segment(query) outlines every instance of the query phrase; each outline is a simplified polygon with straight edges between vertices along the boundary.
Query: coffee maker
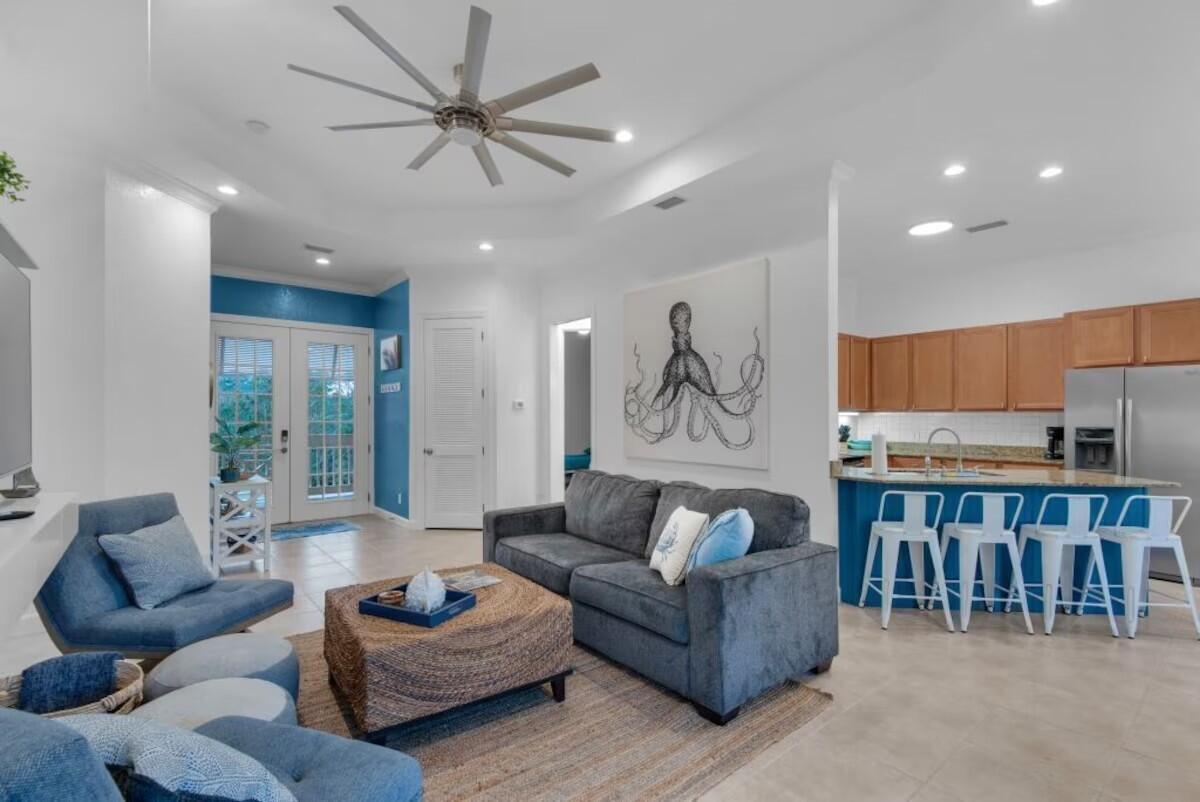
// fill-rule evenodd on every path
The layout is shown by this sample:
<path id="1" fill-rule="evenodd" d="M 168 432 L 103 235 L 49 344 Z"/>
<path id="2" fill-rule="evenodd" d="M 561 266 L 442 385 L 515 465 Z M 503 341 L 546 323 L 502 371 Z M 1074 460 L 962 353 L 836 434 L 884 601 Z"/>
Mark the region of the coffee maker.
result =
<path id="1" fill-rule="evenodd" d="M 1061 426 L 1048 426 L 1046 430 L 1048 440 L 1046 451 L 1044 455 L 1047 460 L 1064 460 L 1064 451 L 1065 429 Z"/>

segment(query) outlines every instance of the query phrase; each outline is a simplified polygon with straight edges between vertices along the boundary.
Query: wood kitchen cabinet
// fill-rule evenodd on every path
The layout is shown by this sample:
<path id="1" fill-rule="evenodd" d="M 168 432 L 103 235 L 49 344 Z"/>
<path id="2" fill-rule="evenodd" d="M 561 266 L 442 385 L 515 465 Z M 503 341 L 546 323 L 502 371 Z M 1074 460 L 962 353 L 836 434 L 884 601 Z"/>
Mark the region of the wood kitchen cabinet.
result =
<path id="1" fill-rule="evenodd" d="M 1007 326 L 998 325 L 960 329 L 955 332 L 955 392 L 956 410 L 1003 410 L 1007 408 L 1008 363 Z"/>
<path id="2" fill-rule="evenodd" d="M 838 410 L 846 410 L 850 408 L 850 374 L 851 364 L 850 339 L 848 335 L 839 333 L 837 343 L 838 375 L 837 396 Z"/>
<path id="3" fill-rule="evenodd" d="M 1008 328 L 1008 403 L 1011 410 L 1061 410 L 1064 406 L 1064 374 L 1066 363 L 1065 323 L 1061 318 L 1012 324 Z"/>
<path id="4" fill-rule="evenodd" d="M 1200 362 L 1200 298 L 1139 306 L 1136 311 L 1137 333 L 1137 363 L 1146 365 Z"/>
<path id="5" fill-rule="evenodd" d="M 871 408 L 871 397 L 870 393 L 871 379 L 871 342 L 868 338 L 851 336 L 849 344 L 850 354 L 850 379 L 849 408 L 855 410 L 867 410 Z"/>
<path id="6" fill-rule="evenodd" d="M 910 356 L 911 338 L 906 335 L 877 338 L 870 340 L 870 384 L 871 408 L 875 410 L 888 411 L 908 410 L 911 406 L 911 361 Z"/>
<path id="7" fill-rule="evenodd" d="M 1065 317 L 1069 351 L 1069 366 L 1076 368 L 1131 365 L 1135 363 L 1135 307 L 1129 306 L 1068 313 Z"/>
<path id="8" fill-rule="evenodd" d="M 950 330 L 911 335 L 912 397 L 911 409 L 925 411 L 954 410 L 955 403 L 955 331 Z"/>

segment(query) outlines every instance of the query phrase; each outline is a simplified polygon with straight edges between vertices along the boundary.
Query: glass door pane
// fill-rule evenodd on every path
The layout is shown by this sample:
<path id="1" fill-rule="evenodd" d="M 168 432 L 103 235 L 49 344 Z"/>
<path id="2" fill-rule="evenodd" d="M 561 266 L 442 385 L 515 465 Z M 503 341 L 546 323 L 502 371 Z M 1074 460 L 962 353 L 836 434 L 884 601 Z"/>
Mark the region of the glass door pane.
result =
<path id="1" fill-rule="evenodd" d="M 307 344 L 308 378 L 308 484 L 307 495 L 310 500 L 353 499 L 355 491 L 355 416 L 354 412 L 356 392 L 355 369 L 356 355 L 354 346 L 329 343 L 311 342 Z"/>
<path id="2" fill-rule="evenodd" d="M 255 339 L 217 335 L 216 393 L 216 417 L 237 426 L 253 422 L 262 425 L 258 443 L 243 454 L 243 469 L 270 479 L 273 475 L 274 345 L 271 339 Z"/>

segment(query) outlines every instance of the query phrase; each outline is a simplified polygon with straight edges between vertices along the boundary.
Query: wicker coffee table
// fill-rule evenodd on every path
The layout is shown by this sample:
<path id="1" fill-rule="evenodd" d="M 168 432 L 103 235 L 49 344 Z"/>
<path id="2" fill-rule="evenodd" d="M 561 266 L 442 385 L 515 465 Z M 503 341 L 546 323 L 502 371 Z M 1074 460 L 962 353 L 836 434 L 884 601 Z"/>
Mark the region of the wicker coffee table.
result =
<path id="1" fill-rule="evenodd" d="M 331 679 L 346 697 L 357 724 L 367 739 L 381 741 L 389 728 L 507 692 L 549 683 L 556 701 L 565 700 L 565 677 L 571 673 L 572 619 L 569 601 L 493 563 L 443 570 L 443 576 L 477 568 L 503 580 L 498 584 L 476 590 L 477 606 L 435 628 L 426 628 L 358 613 L 358 600 L 406 582 L 405 577 L 328 590 L 325 602 L 324 652 Z"/>

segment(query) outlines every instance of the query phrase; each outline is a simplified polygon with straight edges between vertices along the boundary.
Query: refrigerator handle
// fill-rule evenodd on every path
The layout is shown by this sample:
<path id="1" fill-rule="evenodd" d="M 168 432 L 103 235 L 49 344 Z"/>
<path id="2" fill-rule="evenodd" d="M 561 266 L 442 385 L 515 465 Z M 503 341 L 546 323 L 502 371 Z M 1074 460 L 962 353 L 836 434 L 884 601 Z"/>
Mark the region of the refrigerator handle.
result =
<path id="1" fill-rule="evenodd" d="M 1124 475 L 1132 475 L 1133 471 L 1132 458 L 1133 434 L 1133 399 L 1125 399 L 1125 418 L 1123 426 L 1124 438 L 1124 453 L 1123 457 L 1124 465 Z"/>
<path id="2" fill-rule="evenodd" d="M 1115 429 L 1113 441 L 1115 463 L 1114 467 L 1116 475 L 1123 475 L 1127 473 L 1125 465 L 1125 399 L 1117 397 L 1116 402 Z"/>

